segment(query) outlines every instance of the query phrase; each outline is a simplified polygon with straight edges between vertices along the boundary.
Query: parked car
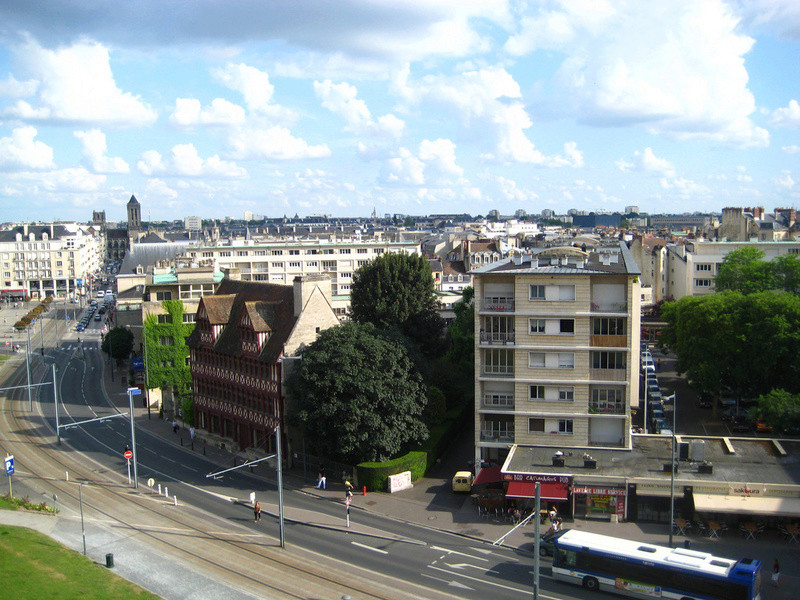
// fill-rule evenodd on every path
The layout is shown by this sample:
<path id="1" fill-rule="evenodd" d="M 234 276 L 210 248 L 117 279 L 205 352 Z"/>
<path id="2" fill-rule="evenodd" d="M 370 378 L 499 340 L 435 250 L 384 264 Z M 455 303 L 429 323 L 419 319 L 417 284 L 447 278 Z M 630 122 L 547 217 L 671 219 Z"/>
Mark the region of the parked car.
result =
<path id="1" fill-rule="evenodd" d="M 102 321 L 102 315 L 100 314 L 96 314 L 94 317 L 94 321 Z"/>
<path id="2" fill-rule="evenodd" d="M 751 423 L 748 417 L 738 414 L 731 418 L 731 423 L 730 427 L 731 431 L 736 432 L 749 432 L 751 428 Z"/>
<path id="3" fill-rule="evenodd" d="M 755 423 L 755 428 L 756 432 L 763 433 L 769 433 L 773 432 L 773 427 L 763 421 L 757 420 Z"/>
<path id="4" fill-rule="evenodd" d="M 474 479 L 473 474 L 469 471 L 457 471 L 452 480 L 452 491 L 455 492 L 468 493 L 471 491 L 473 479 Z"/>
<path id="5" fill-rule="evenodd" d="M 698 407 L 708 409 L 712 408 L 713 404 L 713 395 L 709 392 L 700 392 L 697 403 Z"/>
<path id="6" fill-rule="evenodd" d="M 720 416 L 723 421 L 733 421 L 734 419 L 741 418 L 748 419 L 748 413 L 746 409 L 738 408 L 734 405 L 726 408 L 722 412 Z"/>
<path id="7" fill-rule="evenodd" d="M 570 530 L 568 529 L 563 529 L 559 532 L 549 531 L 540 536 L 540 543 L 539 552 L 540 556 L 553 556 L 554 552 L 554 539 L 563 532 Z"/>

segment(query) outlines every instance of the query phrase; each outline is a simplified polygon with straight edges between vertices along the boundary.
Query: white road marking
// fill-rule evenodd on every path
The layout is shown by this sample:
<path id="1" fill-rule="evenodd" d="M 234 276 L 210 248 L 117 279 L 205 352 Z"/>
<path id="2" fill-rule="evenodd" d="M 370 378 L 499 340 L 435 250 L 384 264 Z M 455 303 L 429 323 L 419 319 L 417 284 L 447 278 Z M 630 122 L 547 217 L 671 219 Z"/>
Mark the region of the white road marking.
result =
<path id="1" fill-rule="evenodd" d="M 378 553 L 383 554 L 388 554 L 388 552 L 384 550 L 376 548 L 363 544 L 357 542 L 351 541 L 351 544 L 358 547 Z"/>

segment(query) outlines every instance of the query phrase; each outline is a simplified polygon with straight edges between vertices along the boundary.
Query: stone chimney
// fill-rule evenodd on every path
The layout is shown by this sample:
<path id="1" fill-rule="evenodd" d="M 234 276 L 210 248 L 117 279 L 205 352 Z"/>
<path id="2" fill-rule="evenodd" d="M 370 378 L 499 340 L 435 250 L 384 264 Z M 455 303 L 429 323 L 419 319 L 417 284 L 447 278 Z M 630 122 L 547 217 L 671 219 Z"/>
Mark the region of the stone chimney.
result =
<path id="1" fill-rule="evenodd" d="M 240 269 L 236 268 L 226 268 L 224 271 L 224 278 L 234 281 L 242 281 Z"/>
<path id="2" fill-rule="evenodd" d="M 318 288 L 330 303 L 332 296 L 332 285 L 330 277 L 327 273 L 320 273 L 296 277 L 293 281 L 294 313 L 295 317 L 298 317 L 304 309 L 314 291 Z"/>

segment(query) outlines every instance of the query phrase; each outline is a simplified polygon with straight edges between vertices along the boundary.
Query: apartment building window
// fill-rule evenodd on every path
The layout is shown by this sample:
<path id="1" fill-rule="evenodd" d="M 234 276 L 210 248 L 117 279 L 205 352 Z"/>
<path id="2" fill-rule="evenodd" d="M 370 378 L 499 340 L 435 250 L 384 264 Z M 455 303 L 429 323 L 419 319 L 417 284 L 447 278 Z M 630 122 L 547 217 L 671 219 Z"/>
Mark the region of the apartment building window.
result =
<path id="1" fill-rule="evenodd" d="M 695 265 L 696 271 L 704 271 L 708 272 L 712 271 L 712 265 L 710 264 L 697 264 Z"/>
<path id="2" fill-rule="evenodd" d="M 514 356 L 513 351 L 502 349 L 485 349 L 484 372 L 488 374 L 513 374 L 514 370 Z"/>
<path id="3" fill-rule="evenodd" d="M 563 301 L 564 300 L 575 301 L 575 285 L 558 285 L 558 299 Z"/>
<path id="4" fill-rule="evenodd" d="M 239 256 L 248 256 L 250 252 L 246 251 L 237 251 L 236 255 Z"/>
<path id="5" fill-rule="evenodd" d="M 545 333 L 545 319 L 535 319 L 533 318 L 529 320 L 529 334 L 541 334 Z"/>
<path id="6" fill-rule="evenodd" d="M 283 269 L 284 267 L 284 263 L 282 262 L 273 262 L 275 263 L 270 263 L 270 268 L 273 269 Z"/>
<path id="7" fill-rule="evenodd" d="M 301 263 L 299 262 L 289 262 L 289 268 L 299 268 L 301 267 Z"/>
<path id="8" fill-rule="evenodd" d="M 341 278 L 352 278 L 352 275 L 354 275 L 350 272 L 343 272 L 338 275 Z"/>
<path id="9" fill-rule="evenodd" d="M 231 257 L 232 255 L 233 254 L 229 251 L 221 251 L 219 254 L 220 257 Z"/>
<path id="10" fill-rule="evenodd" d="M 545 290 L 546 286 L 542 285 L 530 285 L 529 299 L 533 301 L 534 300 L 545 300 Z"/>
<path id="11" fill-rule="evenodd" d="M 529 352 L 529 368 L 544 368 L 546 363 L 546 354 L 543 352 Z"/>
<path id="12" fill-rule="evenodd" d="M 697 287 L 711 287 L 713 282 L 712 280 L 708 279 L 695 279 L 694 283 L 696 288 Z"/>
<path id="13" fill-rule="evenodd" d="M 559 364 L 558 365 L 560 369 L 574 369 L 574 353 L 570 352 L 566 353 L 562 352 L 563 353 L 558 353 Z"/>
<path id="14" fill-rule="evenodd" d="M 575 319 L 561 319 L 559 325 L 560 329 L 559 330 L 561 334 L 574 334 L 575 330 Z"/>
<path id="15" fill-rule="evenodd" d="M 299 255 L 300 253 L 300 251 L 295 249 L 296 250 L 289 250 L 288 254 L 291 255 Z"/>
<path id="16" fill-rule="evenodd" d="M 528 429 L 529 433 L 539 433 L 545 431 L 545 420 L 541 418 L 529 418 Z"/>
<path id="17" fill-rule="evenodd" d="M 592 368 L 597 369 L 625 369 L 626 367 L 625 352 L 601 351 L 596 351 L 591 353 L 592 355 Z"/>
<path id="18" fill-rule="evenodd" d="M 182 319 L 183 323 L 194 323 L 195 321 L 195 317 L 196 317 L 195 313 L 184 313 Z"/>
<path id="19" fill-rule="evenodd" d="M 174 346 L 175 342 L 174 343 L 174 338 L 169 336 L 160 336 L 159 341 L 160 345 L 165 346 Z"/>
<path id="20" fill-rule="evenodd" d="M 558 424 L 558 432 L 561 434 L 569 435 L 573 434 L 573 419 L 559 419 Z"/>
<path id="21" fill-rule="evenodd" d="M 370 261 L 366 260 L 362 259 L 363 260 L 357 260 L 357 267 L 360 267 L 365 265 Z"/>
<path id="22" fill-rule="evenodd" d="M 357 251 L 358 254 L 366 254 L 368 251 L 368 249 L 366 248 L 358 248 Z"/>
<path id="23" fill-rule="evenodd" d="M 623 396 L 623 390 L 618 388 L 597 388 L 592 390 L 589 406 L 590 413 L 602 413 L 623 414 L 625 411 Z"/>
<path id="24" fill-rule="evenodd" d="M 213 256 L 213 252 L 202 252 L 202 257 L 208 258 L 212 258 Z"/>
<path id="25" fill-rule="evenodd" d="M 267 254 L 268 253 L 264 250 L 255 250 L 254 253 L 255 256 L 266 256 Z"/>
<path id="26" fill-rule="evenodd" d="M 530 385 L 529 398 L 531 400 L 545 400 L 545 386 L 539 385 Z"/>
<path id="27" fill-rule="evenodd" d="M 271 253 L 271 255 L 276 256 L 283 255 L 283 250 L 272 250 Z"/>
<path id="28" fill-rule="evenodd" d="M 309 268 L 317 268 L 318 266 L 318 262 L 316 261 L 311 261 L 305 264 Z"/>
<path id="29" fill-rule="evenodd" d="M 156 301 L 159 301 L 172 300 L 172 292 L 170 291 L 158 291 L 160 292 L 156 292 Z"/>
<path id="30" fill-rule="evenodd" d="M 157 315 L 157 322 L 160 324 L 167 324 L 172 322 L 171 315 L 169 314 L 161 314 Z"/>
<path id="31" fill-rule="evenodd" d="M 343 248 L 339 250 L 340 255 L 341 254 L 349 254 L 351 253 L 351 249 L 347 248 Z"/>
<path id="32" fill-rule="evenodd" d="M 593 318 L 593 335 L 626 335 L 626 318 L 613 318 L 602 317 L 602 318 Z"/>
<path id="33" fill-rule="evenodd" d="M 574 400 L 574 387 L 559 387 L 558 390 L 558 397 L 559 401 L 568 401 L 570 402 Z"/>

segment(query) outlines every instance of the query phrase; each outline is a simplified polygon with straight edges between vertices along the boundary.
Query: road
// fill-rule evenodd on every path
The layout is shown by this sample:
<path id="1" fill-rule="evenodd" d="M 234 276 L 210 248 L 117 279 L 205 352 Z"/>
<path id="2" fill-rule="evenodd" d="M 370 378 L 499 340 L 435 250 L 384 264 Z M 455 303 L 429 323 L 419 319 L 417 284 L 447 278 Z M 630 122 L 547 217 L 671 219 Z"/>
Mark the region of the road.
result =
<path id="1" fill-rule="evenodd" d="M 254 490 L 264 505 L 277 505 L 275 477 L 267 466 L 230 472 L 215 480 L 205 476 L 221 468 L 196 453 L 187 453 L 175 444 L 139 430 L 137 441 L 140 488 L 134 491 L 127 483 L 127 468 L 121 452 L 130 441 L 130 422 L 125 418 L 96 421 L 64 431 L 60 447 L 56 441 L 52 384 L 38 388 L 33 412 L 29 414 L 24 390 L 10 391 L 3 401 L 1 449 L 15 454 L 19 481 L 33 498 L 57 494 L 62 513 L 77 515 L 80 494 L 87 519 L 112 523 L 154 550 L 246 593 L 269 598 L 338 598 L 346 594 L 358 599 L 431 598 L 484 598 L 515 599 L 531 597 L 532 563 L 531 555 L 361 511 L 353 511 L 352 519 L 374 534 L 360 535 L 337 528 L 308 526 L 305 522 L 343 520 L 342 504 L 309 496 L 296 489 L 285 490 L 285 506 L 297 515 L 313 515 L 286 523 L 286 549 L 280 549 L 277 520 L 266 515 L 263 523 L 253 524 L 251 508 L 244 502 Z M 47 356 L 33 358 L 33 380 L 51 382 L 51 362 L 55 362 L 58 375 L 59 419 L 62 425 L 117 414 L 127 405 L 127 396 L 114 392 L 109 401 L 102 386 L 103 359 L 99 349 L 98 323 L 83 334 L 80 345 L 74 335 L 57 336 L 54 324 L 45 320 L 42 332 Z M 587 598 L 581 589 L 554 583 L 547 576 L 547 561 L 543 561 L 542 598 Z M 7 376 L 5 386 L 23 384 L 26 377 L 23 362 Z M 151 478 L 169 489 L 170 499 L 159 496 L 144 484 Z M 86 482 L 79 495 L 77 481 Z"/>

